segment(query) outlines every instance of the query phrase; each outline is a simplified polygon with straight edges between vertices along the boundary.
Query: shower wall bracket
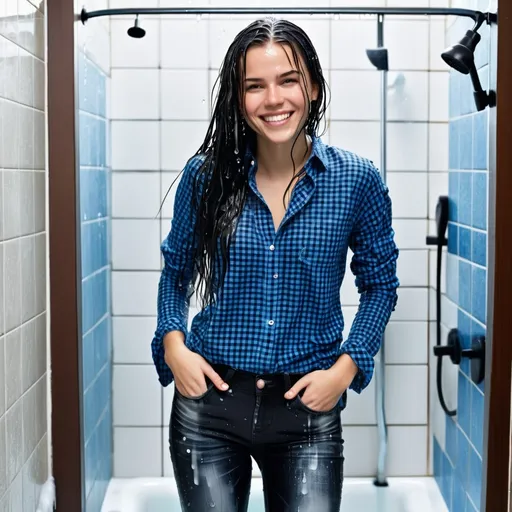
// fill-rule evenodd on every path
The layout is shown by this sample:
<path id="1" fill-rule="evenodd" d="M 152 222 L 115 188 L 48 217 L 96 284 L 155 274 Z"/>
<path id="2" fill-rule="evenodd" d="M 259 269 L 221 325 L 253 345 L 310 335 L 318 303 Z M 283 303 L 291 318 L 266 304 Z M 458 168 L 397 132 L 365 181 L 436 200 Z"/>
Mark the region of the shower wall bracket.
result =
<path id="1" fill-rule="evenodd" d="M 453 364 L 460 365 L 463 358 L 467 358 L 471 360 L 470 369 L 470 375 L 472 380 L 475 384 L 479 384 L 484 380 L 485 374 L 485 336 L 474 336 L 471 343 L 471 348 L 466 349 L 462 348 L 461 338 L 458 329 L 454 328 L 449 331 L 447 345 L 439 346 L 434 346 L 434 354 L 438 357 L 449 356 Z"/>

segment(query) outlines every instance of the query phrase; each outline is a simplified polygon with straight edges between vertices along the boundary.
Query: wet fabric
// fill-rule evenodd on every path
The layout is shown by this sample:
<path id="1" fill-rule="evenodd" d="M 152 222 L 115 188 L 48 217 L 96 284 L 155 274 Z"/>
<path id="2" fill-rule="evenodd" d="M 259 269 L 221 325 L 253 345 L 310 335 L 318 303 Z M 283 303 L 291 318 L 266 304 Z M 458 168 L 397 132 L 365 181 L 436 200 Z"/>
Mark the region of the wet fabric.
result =
<path id="1" fill-rule="evenodd" d="M 260 468 L 262 475 L 266 512 L 339 512 L 341 503 L 344 461 L 340 402 L 328 412 L 313 411 L 304 404 L 299 396 L 291 400 L 284 399 L 284 392 L 300 378 L 303 374 L 258 374 L 236 370 L 228 366 L 212 364 L 214 368 L 231 387 L 227 392 L 217 390 L 207 377 L 208 390 L 201 397 L 187 398 L 175 390 L 169 427 L 169 443 L 175 478 L 183 511 L 200 512 L 247 512 L 252 472 L 252 456 Z M 261 390 L 257 385 L 258 381 L 265 382 Z"/>

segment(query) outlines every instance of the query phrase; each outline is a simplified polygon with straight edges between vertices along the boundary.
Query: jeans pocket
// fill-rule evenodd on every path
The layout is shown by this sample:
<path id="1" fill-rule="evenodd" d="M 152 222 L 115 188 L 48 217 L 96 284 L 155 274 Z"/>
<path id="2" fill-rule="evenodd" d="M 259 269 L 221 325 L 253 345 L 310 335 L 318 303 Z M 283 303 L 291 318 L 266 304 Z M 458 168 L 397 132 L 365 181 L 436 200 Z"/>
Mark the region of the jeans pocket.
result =
<path id="1" fill-rule="evenodd" d="M 334 407 L 329 410 L 325 411 L 319 411 L 312 409 L 309 407 L 303 402 L 300 394 L 297 394 L 297 395 L 294 402 L 298 408 L 309 414 L 318 415 L 327 415 L 332 414 L 338 410 L 340 405 L 338 401 Z"/>
<path id="2" fill-rule="evenodd" d="M 215 386 L 214 385 L 212 381 L 206 376 L 205 377 L 205 381 L 207 385 L 207 389 L 205 392 L 198 396 L 191 396 L 189 397 L 182 394 L 178 389 L 176 385 L 175 386 L 175 391 L 178 396 L 182 399 L 188 401 L 194 402 L 195 401 L 199 401 L 206 398 L 213 390 Z"/>

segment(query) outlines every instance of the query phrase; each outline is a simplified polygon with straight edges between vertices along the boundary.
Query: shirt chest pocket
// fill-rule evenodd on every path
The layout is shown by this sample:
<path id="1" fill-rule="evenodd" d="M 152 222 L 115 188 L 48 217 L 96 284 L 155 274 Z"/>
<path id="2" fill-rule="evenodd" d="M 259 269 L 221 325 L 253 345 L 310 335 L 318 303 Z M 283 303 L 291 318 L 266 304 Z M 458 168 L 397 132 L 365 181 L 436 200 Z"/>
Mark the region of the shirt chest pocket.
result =
<path id="1" fill-rule="evenodd" d="M 299 261 L 306 265 L 314 265 L 320 268 L 325 268 L 337 264 L 341 253 L 341 249 L 344 244 L 342 238 L 343 234 L 338 219 L 327 219 L 320 221 L 315 221 L 314 226 L 307 235 L 302 238 L 298 256 Z"/>

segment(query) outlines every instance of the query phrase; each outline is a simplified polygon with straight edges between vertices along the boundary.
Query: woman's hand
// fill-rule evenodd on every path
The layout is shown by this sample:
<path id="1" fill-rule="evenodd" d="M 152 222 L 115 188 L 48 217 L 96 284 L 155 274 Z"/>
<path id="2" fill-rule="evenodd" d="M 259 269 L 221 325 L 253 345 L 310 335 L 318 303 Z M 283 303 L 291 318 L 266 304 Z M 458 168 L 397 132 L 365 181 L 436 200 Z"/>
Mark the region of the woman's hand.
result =
<path id="1" fill-rule="evenodd" d="M 222 391 L 226 391 L 229 387 L 207 361 L 203 357 L 187 348 L 183 342 L 177 342 L 168 345 L 165 350 L 165 361 L 173 373 L 176 387 L 180 394 L 186 397 L 192 398 L 204 394 L 207 390 L 207 386 L 205 380 L 205 375 L 209 377 L 215 386 Z"/>
<path id="2" fill-rule="evenodd" d="M 285 398 L 292 399 L 304 388 L 306 388 L 301 400 L 307 407 L 315 411 L 322 412 L 332 410 L 345 391 L 350 385 L 358 371 L 358 367 L 348 355 L 344 354 L 338 359 L 337 363 L 327 370 L 320 370 L 314 371 L 305 375 L 291 387 L 289 391 L 285 394 Z"/>

